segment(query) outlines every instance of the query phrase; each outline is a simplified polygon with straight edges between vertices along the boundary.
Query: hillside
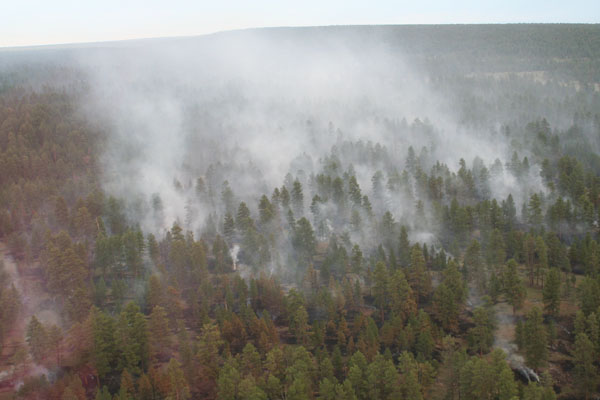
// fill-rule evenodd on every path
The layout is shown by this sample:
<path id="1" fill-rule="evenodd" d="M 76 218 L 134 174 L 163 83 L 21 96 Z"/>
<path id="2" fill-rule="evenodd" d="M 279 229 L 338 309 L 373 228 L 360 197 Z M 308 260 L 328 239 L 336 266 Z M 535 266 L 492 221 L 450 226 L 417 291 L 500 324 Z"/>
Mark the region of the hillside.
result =
<path id="1" fill-rule="evenodd" d="M 0 398 L 47 399 L 549 399 L 595 398 L 599 393 L 600 316 L 600 25 L 515 25 L 353 26 L 254 29 L 191 37 L 7 49 L 0 49 L 0 243 L 4 262 L 0 266 Z"/>

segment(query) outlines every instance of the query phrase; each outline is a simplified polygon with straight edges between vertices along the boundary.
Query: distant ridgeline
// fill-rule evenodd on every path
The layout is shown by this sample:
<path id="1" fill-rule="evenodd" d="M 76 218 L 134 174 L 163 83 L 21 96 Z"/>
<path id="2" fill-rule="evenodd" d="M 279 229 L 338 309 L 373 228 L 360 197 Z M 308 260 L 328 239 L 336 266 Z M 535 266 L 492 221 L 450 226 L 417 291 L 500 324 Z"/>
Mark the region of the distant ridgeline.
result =
<path id="1" fill-rule="evenodd" d="M 287 46 L 300 43 L 315 47 L 322 47 L 338 42 L 355 51 L 374 46 L 387 48 L 392 52 L 399 52 L 409 57 L 413 57 L 436 74 L 446 71 L 464 73 L 548 71 L 555 77 L 571 80 L 578 80 L 583 84 L 600 82 L 600 24 L 488 24 L 482 25 L 407 25 L 296 27 L 266 28 L 230 31 L 195 37 L 165 38 L 82 44 L 40 46 L 0 49 L 0 70 L 10 69 L 17 64 L 27 64 L 26 70 L 14 71 L 10 81 L 31 80 L 34 73 L 54 74 L 47 64 L 64 67 L 73 58 L 104 55 L 116 52 L 125 53 L 129 49 L 181 46 L 185 49 L 192 50 L 211 46 L 211 42 L 226 39 L 233 40 L 242 39 L 249 34 L 258 37 L 267 38 L 282 46 Z M 8 84 L 8 79 L 4 74 L 1 81 L 4 86 Z"/>

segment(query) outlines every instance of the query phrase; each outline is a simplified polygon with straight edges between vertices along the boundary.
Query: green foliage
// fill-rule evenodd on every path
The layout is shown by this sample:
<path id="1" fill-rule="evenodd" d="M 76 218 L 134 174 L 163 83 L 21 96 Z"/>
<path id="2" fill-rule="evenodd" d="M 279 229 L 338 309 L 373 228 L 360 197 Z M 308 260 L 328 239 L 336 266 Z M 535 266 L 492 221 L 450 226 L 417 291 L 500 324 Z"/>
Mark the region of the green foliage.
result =
<path id="1" fill-rule="evenodd" d="M 26 335 L 26 339 L 29 346 L 30 352 L 33 358 L 36 363 L 40 363 L 43 359 L 46 353 L 47 349 L 47 343 L 48 339 L 46 329 L 39 321 L 34 315 L 27 326 Z"/>
<path id="2" fill-rule="evenodd" d="M 175 358 L 171 358 L 167 367 L 167 374 L 169 385 L 169 391 L 166 399 L 179 400 L 186 400 L 191 398 L 189 386 L 185 378 L 181 365 Z"/>
<path id="3" fill-rule="evenodd" d="M 408 121 L 387 118 L 370 107 L 358 107 L 356 121 L 368 116 L 369 128 L 407 139 L 408 152 L 399 155 L 395 142 L 354 140 L 330 123 L 327 133 L 337 138 L 330 151 L 290 160 L 291 169 L 270 199 L 265 195 L 272 171 L 260 171 L 234 153 L 229 161 L 206 159 L 214 149 L 208 146 L 196 163 L 183 153 L 172 187 L 186 208 L 162 202 L 172 196 L 156 193 L 148 199 L 110 196 L 97 187 L 111 177 L 98 160 L 132 150 L 111 148 L 111 125 L 91 123 L 78 110 L 90 91 L 75 67 L 25 67 L 13 74 L 10 61 L 0 73 L 0 238 L 7 248 L 1 256 L 18 261 L 8 274 L 0 270 L 0 348 L 18 376 L 27 362 L 25 348 L 9 344 L 24 325 L 20 291 L 29 300 L 31 288 L 55 304 L 61 326 L 44 325 L 34 316 L 26 323 L 25 336 L 33 361 L 49 368 L 66 368 L 72 372 L 51 382 L 27 378 L 17 395 L 29 398 L 86 398 L 80 378 L 95 370 L 100 381 L 96 399 L 170 398 L 293 399 L 457 398 L 466 399 L 555 399 L 550 383 L 523 385 L 519 392 L 502 354 L 492 350 L 495 326 L 492 306 L 464 310 L 468 288 L 497 302 L 508 301 L 516 314 L 527 299 L 520 268 L 526 271 L 532 295 L 541 290 L 547 322 L 535 307 L 523 322 L 516 316 L 516 340 L 530 367 L 541 370 L 553 350 L 571 351 L 573 371 L 559 371 L 568 396 L 571 384 L 586 398 L 598 389 L 597 357 L 600 350 L 600 251 L 596 225 L 600 202 L 600 158 L 596 153 L 600 120 L 593 83 L 598 81 L 597 26 L 520 26 L 504 27 L 370 27 L 376 37 L 390 37 L 433 77 L 428 84 L 448 96 L 466 127 L 501 126 L 484 140 L 502 140 L 513 154 L 506 159 L 467 159 L 460 153 L 447 165 L 439 160 L 438 127 L 427 120 Z M 572 302 L 575 284 L 579 308 L 572 337 L 568 335 L 571 306 L 560 308 L 561 301 Z M 308 119 L 305 126 L 311 138 L 322 130 L 321 121 Z M 204 128 L 192 111 L 184 124 Z M 229 247 L 240 248 L 236 273 Z M 528 77 L 532 69 L 543 75 L 543 86 Z M 539 169 L 544 187 L 530 185 Z M 539 112 L 553 117 L 523 123 Z M 310 221 L 304 210 L 306 199 L 312 199 Z M 58 90 L 48 76 L 68 83 Z M 494 197 L 509 187 L 514 192 L 503 199 Z M 412 147 L 412 138 L 423 139 L 424 148 Z M 185 222 L 165 220 L 173 215 L 185 215 Z M 521 199 L 522 212 L 518 216 L 514 198 Z M 318 41 L 334 29 L 315 33 Z M 572 126 L 555 125 L 554 121 L 572 121 Z M 207 220 L 197 220 L 200 209 Z M 514 109 L 524 114 L 515 120 Z"/>
<path id="4" fill-rule="evenodd" d="M 545 365 L 548 355 L 548 335 L 543 323 L 543 319 L 541 311 L 536 306 L 527 314 L 527 318 L 523 327 L 523 351 L 526 359 L 527 365 L 532 368 L 537 369 Z"/>
<path id="5" fill-rule="evenodd" d="M 386 360 L 383 355 L 378 354 L 373 361 L 367 368 L 367 382 L 369 398 L 386 399 L 395 399 L 399 397 L 399 390 L 397 386 L 398 374 L 396 368 L 391 360 Z"/>
<path id="6" fill-rule="evenodd" d="M 513 259 L 508 261 L 503 278 L 503 285 L 507 300 L 512 307 L 514 312 L 522 307 L 526 294 L 526 290 L 518 274 L 517 264 L 515 260 Z"/>
<path id="7" fill-rule="evenodd" d="M 494 341 L 494 331 L 496 328 L 496 324 L 494 312 L 491 307 L 479 307 L 474 310 L 473 318 L 475 326 L 469 330 L 469 344 L 471 349 L 479 354 L 483 354 L 489 352 Z"/>
<path id="8" fill-rule="evenodd" d="M 358 400 L 364 400 L 369 398 L 368 375 L 368 362 L 364 355 L 359 350 L 352 355 L 349 362 L 348 379 Z"/>
<path id="9" fill-rule="evenodd" d="M 293 235 L 293 246 L 297 253 L 300 266 L 307 266 L 312 260 L 314 254 L 316 243 L 315 235 L 312 227 L 309 221 L 305 217 L 298 219 Z"/>
<path id="10" fill-rule="evenodd" d="M 495 349 L 490 359 L 477 357 L 473 357 L 465 363 L 460 372 L 460 376 L 461 398 L 470 399 L 474 400 L 479 399 L 492 398 L 504 400 L 510 400 L 517 396 L 517 386 L 514 380 L 512 372 L 505 360 L 505 356 L 502 350 Z"/>
<path id="11" fill-rule="evenodd" d="M 576 338 L 574 352 L 574 365 L 575 363 L 574 375 L 581 394 L 587 399 L 590 393 L 595 392 L 598 382 L 597 368 L 594 363 L 597 353 L 593 344 L 585 333 L 579 333 Z"/>
<path id="12" fill-rule="evenodd" d="M 545 284 L 543 290 L 543 298 L 545 311 L 552 316 L 557 317 L 559 313 L 561 294 L 561 276 L 560 272 L 558 268 L 551 268 L 546 275 Z"/>
<path id="13" fill-rule="evenodd" d="M 464 305 L 467 295 L 467 291 L 466 286 L 455 262 L 451 261 L 444 271 L 444 275 L 442 283 L 435 289 L 433 300 L 434 313 L 436 318 L 444 329 L 453 332 L 458 331 L 458 319 Z"/>

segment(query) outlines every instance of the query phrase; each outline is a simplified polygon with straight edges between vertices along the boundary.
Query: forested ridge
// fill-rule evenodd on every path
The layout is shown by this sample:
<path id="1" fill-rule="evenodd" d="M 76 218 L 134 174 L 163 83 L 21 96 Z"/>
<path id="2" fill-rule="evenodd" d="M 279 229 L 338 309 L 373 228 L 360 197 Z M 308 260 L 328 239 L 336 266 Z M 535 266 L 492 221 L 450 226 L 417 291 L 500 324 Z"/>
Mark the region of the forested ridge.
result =
<path id="1" fill-rule="evenodd" d="M 164 74 L 145 81 L 133 73 L 133 88 L 150 97 L 164 95 L 162 84 L 190 103 L 164 102 L 121 109 L 131 99 L 122 85 L 114 98 L 94 88 L 98 78 L 78 64 L 29 53 L 7 56 L 0 69 L 0 308 L 0 398 L 47 399 L 544 399 L 592 399 L 600 393 L 600 245 L 598 235 L 600 200 L 600 89 L 598 75 L 599 26 L 519 26 L 298 28 L 289 39 L 275 28 L 271 33 L 284 43 L 331 35 L 363 35 L 366 44 L 392 37 L 421 49 L 412 66 L 425 66 L 425 88 L 448 101 L 459 129 L 451 130 L 438 115 L 408 119 L 397 111 L 371 105 L 359 95 L 359 108 L 346 98 L 333 101 L 351 111 L 342 115 L 320 96 L 290 122 L 285 108 L 302 107 L 299 97 L 278 93 L 260 125 L 249 119 L 259 101 L 227 79 L 223 93 L 191 88 Z M 459 44 L 474 31 L 486 33 L 471 53 Z M 440 39 L 457 45 L 437 55 L 444 60 L 462 60 L 443 68 L 436 57 Z M 520 47 L 513 48 L 514 38 L 531 38 L 536 53 L 523 54 Z M 286 170 L 268 171 L 260 160 L 285 158 Z M 276 144 L 285 134 L 300 138 L 295 149 Z M 135 119 L 139 110 L 159 128 L 145 126 Z M 496 58 L 503 58 L 508 68 L 490 68 Z M 153 129 L 172 131 L 164 137 L 153 135 Z M 349 127 L 339 117 L 360 121 Z M 145 151 L 157 137 L 156 152 Z M 137 170 L 156 167 L 145 176 Z"/>

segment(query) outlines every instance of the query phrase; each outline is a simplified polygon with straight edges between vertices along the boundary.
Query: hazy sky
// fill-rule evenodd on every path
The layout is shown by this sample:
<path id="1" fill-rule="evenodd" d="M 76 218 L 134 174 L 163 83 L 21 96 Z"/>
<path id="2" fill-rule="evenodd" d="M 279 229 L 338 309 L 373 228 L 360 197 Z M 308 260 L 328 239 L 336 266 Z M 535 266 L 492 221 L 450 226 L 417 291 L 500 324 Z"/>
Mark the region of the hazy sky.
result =
<path id="1" fill-rule="evenodd" d="M 600 0 L 464 0 L 446 1 L 424 0 L 418 1 L 366 0 L 298 0 L 293 2 L 284 0 L 172 0 L 168 1 L 144 0 L 6 0 L 0 8 L 0 47 L 62 43 L 103 41 L 153 37 L 196 35 L 231 29 L 272 26 L 375 24 L 509 23 L 524 22 L 569 22 L 600 23 Z"/>

